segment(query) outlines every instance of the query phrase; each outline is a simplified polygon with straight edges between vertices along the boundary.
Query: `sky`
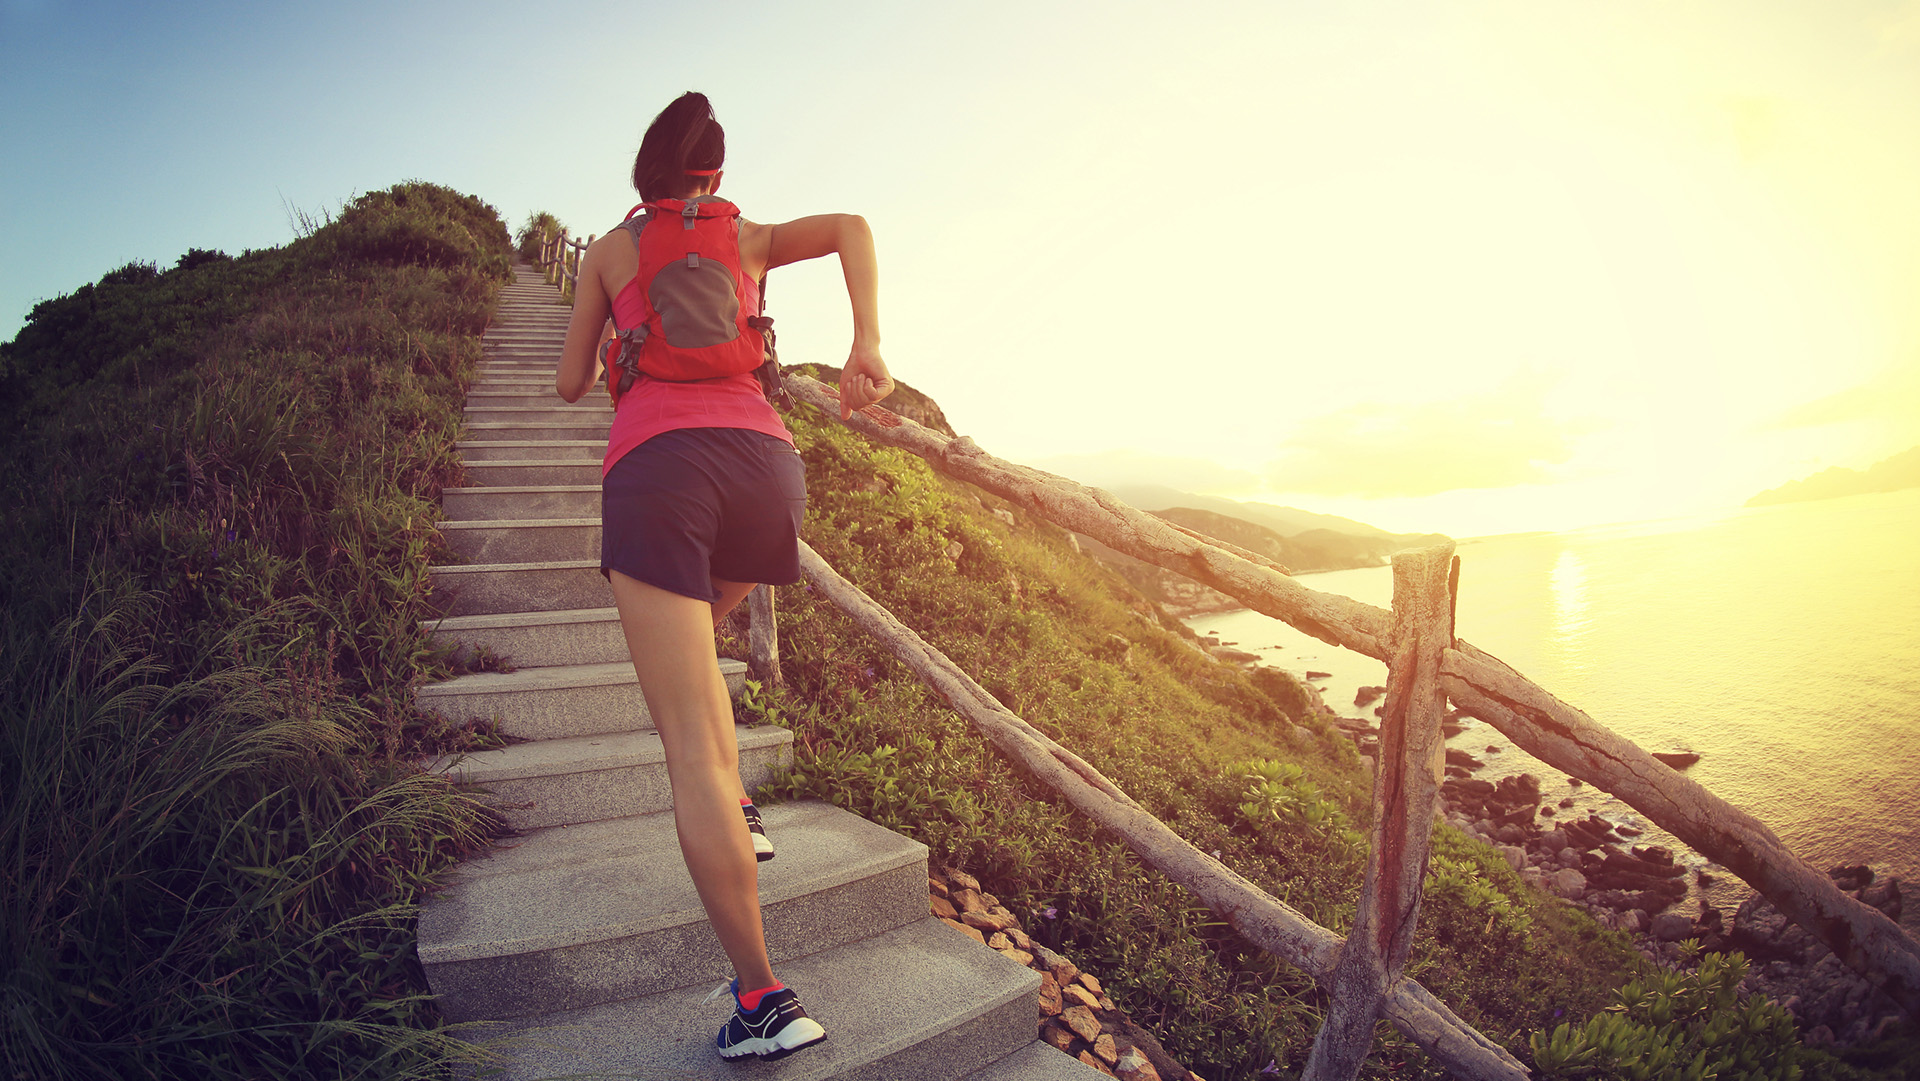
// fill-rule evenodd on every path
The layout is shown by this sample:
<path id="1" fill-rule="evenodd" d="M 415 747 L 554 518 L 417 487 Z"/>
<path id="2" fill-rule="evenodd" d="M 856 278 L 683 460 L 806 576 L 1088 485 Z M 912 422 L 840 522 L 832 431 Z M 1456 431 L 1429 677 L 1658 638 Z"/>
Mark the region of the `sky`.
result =
<path id="1" fill-rule="evenodd" d="M 683 89 L 707 92 L 729 137 L 723 192 L 759 222 L 854 211 L 872 223 L 881 261 L 883 351 L 895 375 L 938 399 L 955 427 L 993 453 L 1107 487 L 1146 482 L 1345 515 L 1389 529 L 1468 536 L 1709 513 L 1828 466 L 1864 467 L 1920 439 L 1920 0 L 1669 0 L 1305 3 L 713 3 L 696 8 L 645 3 L 129 4 L 0 0 L 0 337 L 15 334 L 33 305 L 136 259 L 167 266 L 191 246 L 238 252 L 291 240 L 295 219 L 409 178 L 477 194 L 515 226 L 543 209 L 580 234 L 605 233 L 631 206 L 630 159 L 648 120 Z M 838 270 L 829 260 L 777 270 L 767 289 L 787 362 L 844 360 L 851 327 Z"/>

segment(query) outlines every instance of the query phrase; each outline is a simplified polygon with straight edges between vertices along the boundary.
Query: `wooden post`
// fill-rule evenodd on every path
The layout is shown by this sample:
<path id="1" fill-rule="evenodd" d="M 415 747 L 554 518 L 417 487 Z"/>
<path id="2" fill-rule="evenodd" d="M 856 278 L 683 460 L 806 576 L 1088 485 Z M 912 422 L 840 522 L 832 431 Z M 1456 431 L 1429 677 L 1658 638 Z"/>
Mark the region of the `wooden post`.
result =
<path id="1" fill-rule="evenodd" d="M 1454 546 L 1450 543 L 1399 554 L 1392 559 L 1394 587 L 1388 685 L 1377 751 L 1371 855 L 1353 923 L 1330 981 L 1332 1001 L 1302 1076 L 1303 1081 L 1346 1081 L 1356 1076 L 1370 1049 L 1388 991 L 1399 980 L 1414 937 L 1440 781 L 1444 772 L 1445 747 L 1440 725 L 1447 701 L 1440 682 L 1442 653 L 1453 644 L 1453 605 L 1449 582 Z"/>
<path id="2" fill-rule="evenodd" d="M 750 648 L 749 675 L 760 682 L 765 690 L 778 689 L 783 683 L 779 654 L 775 602 L 771 585 L 759 584 L 749 593 L 749 634 Z"/>

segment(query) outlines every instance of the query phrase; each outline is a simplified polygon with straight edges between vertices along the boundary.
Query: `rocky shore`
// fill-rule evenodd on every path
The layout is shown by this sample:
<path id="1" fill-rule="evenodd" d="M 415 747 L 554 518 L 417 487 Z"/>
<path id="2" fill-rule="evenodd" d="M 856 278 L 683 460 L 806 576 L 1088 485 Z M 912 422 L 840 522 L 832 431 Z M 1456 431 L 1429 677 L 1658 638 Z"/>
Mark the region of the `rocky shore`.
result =
<path id="1" fill-rule="evenodd" d="M 1692 911 L 1671 911 L 1689 896 L 1688 877 L 1704 885 L 1712 881 L 1712 872 L 1682 866 L 1667 847 L 1632 843 L 1641 831 L 1591 813 L 1579 818 L 1557 816 L 1562 807 L 1542 804 L 1540 780 L 1529 773 L 1510 776 L 1495 784 L 1471 776 L 1482 764 L 1469 753 L 1449 748 L 1441 794 L 1447 822 L 1492 846 L 1527 883 L 1585 908 L 1601 925 L 1629 933 L 1644 956 L 1663 964 L 1680 964 L 1683 940 L 1696 940 L 1703 951 L 1743 951 L 1752 965 L 1742 990 L 1772 998 L 1794 1015 L 1810 1045 L 1849 1046 L 1880 1038 L 1901 1022 L 1900 1008 L 1757 893 L 1741 904 L 1731 918 L 1703 900 Z M 1828 871 L 1840 888 L 1898 921 L 1903 910 L 1899 878 L 1878 876 L 1867 866 L 1850 866 Z"/>

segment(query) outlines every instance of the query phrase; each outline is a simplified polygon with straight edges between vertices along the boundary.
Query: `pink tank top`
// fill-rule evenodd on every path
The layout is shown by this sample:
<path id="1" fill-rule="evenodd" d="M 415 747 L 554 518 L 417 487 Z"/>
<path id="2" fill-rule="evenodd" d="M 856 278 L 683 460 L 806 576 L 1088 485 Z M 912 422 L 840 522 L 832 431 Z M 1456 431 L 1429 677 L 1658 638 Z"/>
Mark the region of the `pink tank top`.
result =
<path id="1" fill-rule="evenodd" d="M 792 437 L 774 407 L 767 401 L 755 373 L 749 372 L 707 380 L 672 382 L 643 377 L 621 396 L 610 430 L 608 447 L 603 462 L 603 477 L 626 454 L 654 436 L 676 429 L 706 427 L 741 428 L 762 432 L 792 444 Z M 636 281 L 631 281 L 611 301 L 614 325 L 623 328 L 636 326 L 644 315 Z M 742 303 L 758 309 L 758 287 L 749 281 Z"/>

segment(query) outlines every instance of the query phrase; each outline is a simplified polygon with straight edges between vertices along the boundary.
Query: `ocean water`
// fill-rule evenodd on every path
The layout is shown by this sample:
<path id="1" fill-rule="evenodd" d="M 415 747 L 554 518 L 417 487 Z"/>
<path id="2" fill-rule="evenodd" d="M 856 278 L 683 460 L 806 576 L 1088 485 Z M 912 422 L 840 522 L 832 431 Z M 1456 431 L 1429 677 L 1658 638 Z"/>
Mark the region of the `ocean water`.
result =
<path id="1" fill-rule="evenodd" d="M 1687 775 L 1766 824 L 1798 855 L 1819 869 L 1861 862 L 1902 878 L 1908 931 L 1920 930 L 1920 488 L 1897 492 L 1742 510 L 1714 516 L 1595 528 L 1571 533 L 1508 535 L 1464 542 L 1456 632 L 1649 751 L 1690 750 L 1703 756 Z M 1328 706 L 1347 716 L 1371 716 L 1353 703 L 1357 687 L 1385 683 L 1384 664 L 1310 638 L 1278 620 L 1243 610 L 1193 618 L 1188 623 L 1299 675 L 1316 669 Z M 1667 844 L 1692 865 L 1718 870 L 1615 799 L 1588 786 L 1579 789 L 1482 722 L 1449 741 L 1489 763 L 1477 776 L 1490 780 L 1525 771 L 1540 776 L 1548 803 L 1572 796 L 1571 816 L 1589 811 L 1649 831 L 1638 842 Z M 1390 607 L 1391 570 L 1371 568 L 1299 576 L 1304 586 Z M 1728 912 L 1751 891 L 1725 873 L 1701 894 Z"/>

